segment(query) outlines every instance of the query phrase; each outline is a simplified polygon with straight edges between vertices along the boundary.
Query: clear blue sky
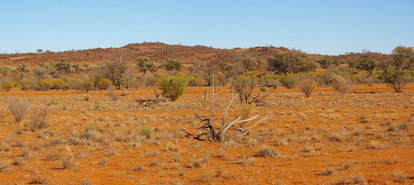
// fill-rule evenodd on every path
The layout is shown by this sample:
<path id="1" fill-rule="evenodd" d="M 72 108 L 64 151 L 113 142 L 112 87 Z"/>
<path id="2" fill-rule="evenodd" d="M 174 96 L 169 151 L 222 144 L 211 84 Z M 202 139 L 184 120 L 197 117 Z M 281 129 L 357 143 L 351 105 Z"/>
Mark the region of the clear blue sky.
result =
<path id="1" fill-rule="evenodd" d="M 132 0 L 2 0 L 0 4 L 0 52 L 23 52 L 34 51 L 39 48 L 55 51 L 74 49 L 83 49 L 101 47 L 119 47 L 129 43 L 148 41 L 159 41 L 173 44 L 194 45 L 203 45 L 221 48 L 248 47 L 263 45 L 270 45 L 299 49 L 310 53 L 333 54 L 339 54 L 352 51 L 357 52 L 366 49 L 378 52 L 389 53 L 396 45 L 414 46 L 414 0 L 297 0 L 291 1 L 263 0 Z"/>

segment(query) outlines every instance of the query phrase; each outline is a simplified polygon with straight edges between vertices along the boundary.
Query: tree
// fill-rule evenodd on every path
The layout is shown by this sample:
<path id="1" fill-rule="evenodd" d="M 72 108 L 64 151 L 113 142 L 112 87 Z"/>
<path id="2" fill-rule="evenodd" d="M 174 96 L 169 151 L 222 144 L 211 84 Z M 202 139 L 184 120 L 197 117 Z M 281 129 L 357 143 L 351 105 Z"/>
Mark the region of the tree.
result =
<path id="1" fill-rule="evenodd" d="M 339 65 L 339 61 L 331 57 L 328 57 L 321 59 L 317 61 L 322 68 L 327 69 L 331 66 L 334 65 Z"/>
<path id="2" fill-rule="evenodd" d="M 257 70 L 262 63 L 262 60 L 258 59 L 259 58 L 249 57 L 243 57 L 241 60 L 241 64 L 244 70 L 246 71 Z"/>
<path id="3" fill-rule="evenodd" d="M 53 65 L 55 66 L 53 66 L 56 71 L 59 72 L 68 73 L 72 71 L 71 69 L 71 65 L 69 63 L 63 62 L 59 62 L 55 64 Z"/>
<path id="4" fill-rule="evenodd" d="M 273 58 L 268 61 L 269 69 L 278 73 L 294 73 L 306 71 L 313 71 L 317 68 L 316 64 L 308 59 L 306 54 L 302 52 L 296 51 L 280 51 L 275 54 L 274 58 Z"/>
<path id="5" fill-rule="evenodd" d="M 176 60 L 167 60 L 167 61 L 165 65 L 166 69 L 169 71 L 180 71 L 182 66 L 182 63 L 180 61 Z"/>
<path id="6" fill-rule="evenodd" d="M 258 85 L 259 81 L 257 77 L 249 75 L 244 75 L 238 77 L 234 80 L 232 85 L 234 90 L 238 94 L 241 105 L 242 104 L 243 104 L 264 103 L 263 99 L 260 95 L 256 94 L 253 93 L 253 91 Z"/>
<path id="7" fill-rule="evenodd" d="M 128 69 L 126 62 L 125 62 L 120 58 L 119 60 L 115 60 L 111 62 L 108 62 L 104 63 L 102 70 L 103 70 L 103 76 L 111 80 L 113 85 L 118 89 L 120 89 L 122 84 L 122 80 L 124 79 L 124 75 L 127 73 Z"/>
<path id="8" fill-rule="evenodd" d="M 201 62 L 194 62 L 194 64 L 192 72 L 195 73 L 202 75 L 207 84 L 205 85 L 210 86 L 212 85 L 212 77 L 213 73 L 215 77 L 215 85 L 222 85 L 226 84 L 231 77 L 232 77 L 233 69 L 229 64 L 223 61 L 219 60 L 215 60 L 207 63 Z"/>
<path id="9" fill-rule="evenodd" d="M 388 65 L 383 71 L 381 75 L 381 77 L 385 83 L 389 83 L 390 85 L 394 90 L 396 93 L 402 92 L 402 88 L 406 85 L 405 84 L 409 82 L 410 78 L 408 72 L 406 71 L 412 68 L 413 68 L 414 58 L 414 49 L 411 47 L 397 46 L 393 51 L 393 56 L 392 60 Z"/>
<path id="10" fill-rule="evenodd" d="M 391 63 L 391 64 L 399 69 L 405 70 L 406 69 L 410 69 L 414 68 L 414 51 L 413 47 L 409 47 L 399 46 L 393 50 L 393 59 Z"/>
<path id="11" fill-rule="evenodd" d="M 397 46 L 398 47 L 394 48 L 392 53 L 395 55 L 400 55 L 404 57 L 408 57 L 410 58 L 414 57 L 414 49 L 413 47 Z"/>
<path id="12" fill-rule="evenodd" d="M 143 73 L 143 77 L 148 71 L 151 72 L 156 72 L 157 70 L 157 69 L 154 63 L 149 61 L 148 58 L 143 57 L 139 57 L 137 61 L 139 63 L 137 63 L 139 71 Z"/>
<path id="13" fill-rule="evenodd" d="M 384 82 L 389 83 L 392 88 L 393 88 L 395 92 L 399 93 L 402 92 L 402 88 L 409 82 L 409 77 L 407 72 L 398 68 L 397 66 L 389 66 L 382 72 L 381 77 L 383 78 Z"/>
<path id="14" fill-rule="evenodd" d="M 366 56 L 364 57 L 359 58 L 354 61 L 349 63 L 350 67 L 360 70 L 364 70 L 368 71 L 371 76 L 373 70 L 374 70 L 376 66 L 376 62 L 372 57 Z"/>

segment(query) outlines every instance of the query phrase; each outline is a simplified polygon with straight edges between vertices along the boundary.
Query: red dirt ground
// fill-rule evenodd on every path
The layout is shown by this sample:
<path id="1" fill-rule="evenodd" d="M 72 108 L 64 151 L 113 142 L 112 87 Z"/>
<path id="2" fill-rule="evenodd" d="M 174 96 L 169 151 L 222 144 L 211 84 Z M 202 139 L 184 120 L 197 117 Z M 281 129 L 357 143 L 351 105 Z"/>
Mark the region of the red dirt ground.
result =
<path id="1" fill-rule="evenodd" d="M 168 102 L 150 107 L 142 107 L 135 103 L 136 99 L 153 98 L 153 89 L 122 91 L 116 93 L 126 94 L 116 101 L 111 100 L 104 91 L 83 92 L 69 91 L 28 92 L 21 91 L 0 92 L 0 184 L 24 184 L 35 183 L 35 179 L 45 184 L 105 184 L 109 185 L 140 184 L 414 184 L 414 84 L 410 84 L 404 93 L 394 93 L 386 86 L 377 84 L 371 87 L 355 85 L 349 94 L 341 95 L 327 88 L 318 88 L 309 99 L 297 90 L 266 90 L 268 105 L 251 108 L 250 115 L 271 115 L 271 119 L 252 129 L 248 135 L 239 133 L 235 131 L 229 132 L 223 142 L 198 141 L 185 136 L 186 132 L 197 133 L 200 124 L 193 115 L 193 111 L 207 114 L 209 102 L 203 100 L 204 90 L 210 88 L 189 88 L 183 97 L 175 102 Z M 26 100 L 31 106 L 22 123 L 15 123 L 7 107 L 8 99 L 17 97 Z M 38 106 L 48 106 L 48 127 L 32 131 L 28 127 L 36 115 L 34 110 Z M 215 97 L 217 115 L 221 114 L 233 95 L 229 89 L 222 87 L 217 90 Z M 272 148 L 280 154 L 275 157 L 263 157 L 257 156 L 258 151 L 264 148 Z M 228 115 L 233 119 L 240 113 L 240 106 L 234 103 Z M 153 129 L 153 133 L 147 139 L 141 128 Z M 74 165 L 62 168 L 64 162 Z M 255 122 L 243 125 L 247 127 Z"/>

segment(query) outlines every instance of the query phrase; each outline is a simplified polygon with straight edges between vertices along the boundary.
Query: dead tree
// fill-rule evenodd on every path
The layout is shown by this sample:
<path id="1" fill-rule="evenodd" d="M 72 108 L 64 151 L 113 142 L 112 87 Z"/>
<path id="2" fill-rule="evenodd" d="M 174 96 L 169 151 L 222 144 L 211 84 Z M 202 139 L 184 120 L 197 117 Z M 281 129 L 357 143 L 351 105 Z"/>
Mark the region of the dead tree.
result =
<path id="1" fill-rule="evenodd" d="M 246 76 L 240 76 L 234 79 L 232 84 L 233 88 L 238 95 L 241 104 L 248 104 L 265 105 L 266 101 L 265 99 L 266 97 L 261 94 L 253 92 L 255 88 L 259 85 L 259 81 L 256 77 Z"/>
<path id="2" fill-rule="evenodd" d="M 226 119 L 228 112 L 233 103 L 236 96 L 233 95 L 229 103 L 225 104 L 227 105 L 225 109 L 221 118 L 216 120 L 215 109 L 217 108 L 215 105 L 215 93 L 214 72 L 212 78 L 212 94 L 210 108 L 210 116 L 208 117 L 194 112 L 195 117 L 204 125 L 198 128 L 204 130 L 198 134 L 192 134 L 187 132 L 186 136 L 194 138 L 194 139 L 203 141 L 205 140 L 218 142 L 222 141 L 226 133 L 230 130 L 235 130 L 242 133 L 249 133 L 250 129 L 265 121 L 271 117 L 269 115 L 265 116 L 260 120 L 251 126 L 247 128 L 237 127 L 237 124 L 248 122 L 255 120 L 260 116 L 256 115 L 246 119 L 242 119 L 241 116 L 238 117 L 234 120 L 229 122 Z M 249 88 L 251 90 L 247 93 L 251 96 L 253 90 L 256 85 L 256 80 L 253 85 Z M 241 105 L 244 103 L 240 94 L 239 95 Z M 221 121 L 221 127 L 217 126 L 217 121 Z"/>
<path id="3" fill-rule="evenodd" d="M 232 121 L 227 121 L 226 118 L 228 112 L 233 102 L 234 96 L 227 105 L 223 115 L 220 119 L 213 119 L 216 117 L 214 114 L 209 117 L 203 116 L 205 115 L 198 114 L 194 112 L 195 117 L 203 124 L 199 129 L 204 130 L 198 134 L 191 134 L 187 132 L 187 137 L 191 137 L 197 140 L 204 141 L 206 140 L 218 142 L 222 141 L 225 135 L 229 130 L 233 130 L 237 131 L 241 133 L 249 133 L 250 129 L 269 119 L 270 118 L 269 114 L 263 117 L 255 123 L 250 126 L 245 128 L 240 127 L 236 126 L 241 123 L 248 122 L 255 120 L 261 116 L 258 114 L 249 118 L 245 119 L 241 119 L 241 115 Z M 216 120 L 221 122 L 221 127 L 216 124 L 215 121 Z"/>
<path id="4" fill-rule="evenodd" d="M 155 90 L 154 91 L 154 99 L 144 99 L 136 100 L 136 102 L 140 105 L 145 107 L 158 104 L 161 102 L 165 102 L 168 100 L 162 99 L 161 98 L 161 94 L 159 93 Z"/>
<path id="5" fill-rule="evenodd" d="M 220 128 L 215 128 L 212 123 L 210 118 L 207 118 L 201 115 L 195 114 L 195 116 L 201 121 L 199 122 L 206 123 L 198 129 L 204 129 L 207 131 L 201 133 L 194 136 L 194 139 L 200 140 L 207 140 L 216 141 L 218 142 L 222 140 L 226 132 L 231 128 L 238 131 L 243 132 L 243 133 L 248 131 L 248 129 L 244 128 L 237 127 L 234 125 L 241 123 L 250 121 L 254 120 L 260 116 L 256 115 L 252 117 L 247 119 L 241 120 L 241 117 L 239 117 L 235 120 L 227 124 Z M 207 136 L 207 138 L 205 139 L 202 137 Z"/>

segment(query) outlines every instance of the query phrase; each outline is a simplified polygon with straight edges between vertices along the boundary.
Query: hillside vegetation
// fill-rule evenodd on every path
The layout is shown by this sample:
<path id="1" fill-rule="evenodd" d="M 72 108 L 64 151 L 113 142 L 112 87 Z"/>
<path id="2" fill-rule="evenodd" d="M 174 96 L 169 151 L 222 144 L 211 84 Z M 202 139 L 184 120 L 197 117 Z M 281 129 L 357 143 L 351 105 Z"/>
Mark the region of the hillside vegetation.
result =
<path id="1" fill-rule="evenodd" d="M 185 79 L 185 85 L 194 86 L 211 86 L 214 81 L 217 86 L 229 85 L 240 76 L 246 76 L 257 79 L 262 90 L 270 87 L 277 88 L 283 86 L 289 89 L 301 84 L 302 89 L 311 89 L 303 81 L 316 85 L 331 86 L 339 91 L 346 92 L 347 84 L 355 83 L 360 84 L 387 83 L 399 93 L 405 84 L 413 80 L 414 58 L 413 48 L 409 47 L 399 46 L 394 49 L 391 55 L 370 52 L 354 53 L 349 53 L 345 55 L 333 56 L 310 54 L 297 50 L 293 50 L 281 47 L 264 47 L 223 49 L 201 46 L 168 45 L 161 43 L 143 43 L 139 44 L 130 44 L 120 48 L 101 48 L 85 50 L 57 52 L 44 51 L 39 49 L 37 53 L 13 54 L 6 54 L 0 55 L 0 63 L 1 87 L 6 91 L 16 88 L 25 90 L 74 89 L 87 91 L 101 88 L 98 81 L 108 80 L 112 83 L 106 86 L 124 89 L 156 86 L 162 76 L 178 76 Z"/>

